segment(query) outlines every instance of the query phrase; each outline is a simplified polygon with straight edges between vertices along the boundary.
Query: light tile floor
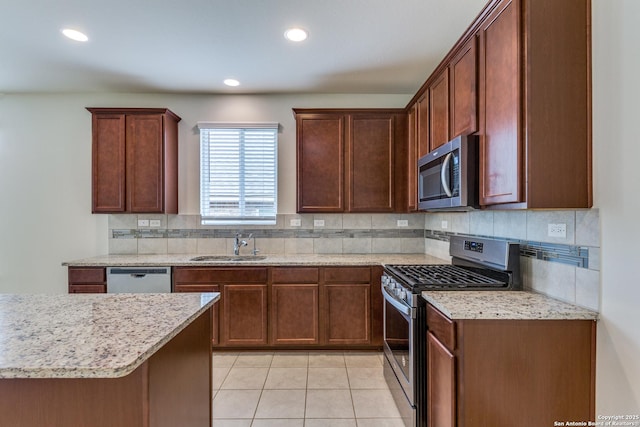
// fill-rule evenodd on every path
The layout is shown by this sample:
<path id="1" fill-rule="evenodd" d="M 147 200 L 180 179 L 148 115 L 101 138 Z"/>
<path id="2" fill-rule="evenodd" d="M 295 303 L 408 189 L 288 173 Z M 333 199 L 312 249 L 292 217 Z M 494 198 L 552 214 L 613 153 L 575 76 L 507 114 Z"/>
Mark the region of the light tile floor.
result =
<path id="1" fill-rule="evenodd" d="M 348 352 L 322 352 L 215 353 L 213 357 L 213 427 L 404 427 L 400 416 L 383 376 L 382 353 Z"/>

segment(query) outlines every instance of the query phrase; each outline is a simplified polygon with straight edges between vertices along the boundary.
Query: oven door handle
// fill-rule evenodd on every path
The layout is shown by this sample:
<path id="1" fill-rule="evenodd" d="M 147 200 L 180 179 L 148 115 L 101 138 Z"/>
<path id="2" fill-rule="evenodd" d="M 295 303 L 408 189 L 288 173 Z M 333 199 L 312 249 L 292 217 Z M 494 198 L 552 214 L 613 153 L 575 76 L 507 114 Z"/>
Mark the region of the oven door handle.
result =
<path id="1" fill-rule="evenodd" d="M 412 311 L 411 307 L 408 307 L 398 301 L 390 294 L 388 292 L 385 288 L 386 287 L 382 287 L 382 291 L 384 299 L 388 302 L 395 308 L 402 313 L 407 316 L 412 317 Z"/>

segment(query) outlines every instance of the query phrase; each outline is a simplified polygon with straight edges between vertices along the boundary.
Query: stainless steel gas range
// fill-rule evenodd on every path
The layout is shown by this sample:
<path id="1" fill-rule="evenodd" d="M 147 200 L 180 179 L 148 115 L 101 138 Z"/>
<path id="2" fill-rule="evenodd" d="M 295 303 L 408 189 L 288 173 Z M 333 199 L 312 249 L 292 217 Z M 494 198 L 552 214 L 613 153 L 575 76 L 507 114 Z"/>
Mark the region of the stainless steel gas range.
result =
<path id="1" fill-rule="evenodd" d="M 519 262 L 519 245 L 502 240 L 457 236 L 451 236 L 449 252 L 452 257 L 452 264 L 434 265 L 385 265 L 382 280 L 382 291 L 384 298 L 384 347 L 385 359 L 384 370 L 386 380 L 407 427 L 423 427 L 427 425 L 426 390 L 426 302 L 419 294 L 425 290 L 522 290 Z"/>

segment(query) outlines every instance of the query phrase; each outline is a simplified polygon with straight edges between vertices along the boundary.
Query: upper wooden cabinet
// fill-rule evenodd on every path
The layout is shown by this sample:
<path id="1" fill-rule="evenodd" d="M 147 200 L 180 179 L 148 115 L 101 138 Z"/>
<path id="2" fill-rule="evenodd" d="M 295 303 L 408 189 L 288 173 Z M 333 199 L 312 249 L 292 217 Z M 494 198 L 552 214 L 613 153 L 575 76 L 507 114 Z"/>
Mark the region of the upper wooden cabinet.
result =
<path id="1" fill-rule="evenodd" d="M 178 139 L 177 124 L 181 119 L 168 109 L 116 108 L 87 108 L 92 114 L 92 213 L 177 213 Z"/>
<path id="2" fill-rule="evenodd" d="M 297 126 L 297 212 L 390 212 L 407 210 L 406 181 L 406 117 L 404 110 L 354 109 L 343 110 L 323 109 L 294 109 Z"/>
<path id="3" fill-rule="evenodd" d="M 478 102 L 477 81 L 477 38 L 473 37 L 461 47 L 452 59 L 448 67 L 450 78 L 450 114 L 449 118 L 450 128 L 450 139 L 465 134 L 471 134 L 477 132 L 477 106 Z"/>
<path id="4" fill-rule="evenodd" d="M 479 187 L 480 203 L 485 208 L 571 209 L 592 207 L 591 102 L 591 13 L 589 0 L 491 0 L 410 102 L 406 111 L 416 108 L 413 126 L 419 148 L 416 160 L 425 154 L 420 137 L 424 131 L 428 138 L 429 151 L 460 134 L 478 134 L 480 143 Z M 425 97 L 430 101 L 426 113 L 422 112 Z M 428 116 L 428 123 L 420 124 Z"/>
<path id="5" fill-rule="evenodd" d="M 592 206 L 591 155 L 590 0 L 538 0 L 534 2 L 522 2 L 518 0 L 501 0 L 494 3 L 478 29 L 480 65 L 479 69 L 480 107 L 480 204 L 501 207 L 548 208 L 579 208 Z"/>
<path id="6" fill-rule="evenodd" d="M 449 141 L 449 70 L 445 68 L 435 79 L 428 89 L 429 103 L 429 151 L 433 150 Z"/>

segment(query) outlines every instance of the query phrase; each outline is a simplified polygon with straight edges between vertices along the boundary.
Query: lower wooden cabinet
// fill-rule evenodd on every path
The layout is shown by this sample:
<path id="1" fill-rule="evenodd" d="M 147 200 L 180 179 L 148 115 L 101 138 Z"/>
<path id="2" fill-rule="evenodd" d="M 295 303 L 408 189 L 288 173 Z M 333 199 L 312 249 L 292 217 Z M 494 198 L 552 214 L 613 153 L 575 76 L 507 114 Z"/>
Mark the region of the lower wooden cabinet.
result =
<path id="1" fill-rule="evenodd" d="M 267 284 L 223 284 L 222 302 L 221 343 L 224 346 L 263 346 L 268 343 L 267 328 Z"/>
<path id="2" fill-rule="evenodd" d="M 272 268 L 272 274 L 270 314 L 271 344 L 276 345 L 313 345 L 319 343 L 319 268 L 315 267 L 283 268 Z"/>
<path id="3" fill-rule="evenodd" d="M 106 293 L 106 269 L 103 267 L 68 267 L 68 293 Z"/>
<path id="4" fill-rule="evenodd" d="M 174 292 L 202 292 L 221 291 L 221 300 L 214 318 L 214 345 L 221 348 L 285 348 L 289 349 L 338 348 L 380 349 L 382 345 L 382 298 L 380 292 L 380 277 L 383 269 L 378 266 L 320 267 L 174 267 Z"/>
<path id="5" fill-rule="evenodd" d="M 173 292 L 220 292 L 220 285 L 194 283 L 187 283 L 181 282 L 174 284 Z M 214 304 L 212 308 L 212 343 L 214 346 L 219 344 L 219 304 Z"/>
<path id="6" fill-rule="evenodd" d="M 469 319 L 452 321 L 432 306 L 427 305 L 427 414 L 429 426 L 448 427 L 460 426 L 469 427 L 525 425 L 538 426 L 551 426 L 559 420 L 586 421 L 595 419 L 595 356 L 596 322 L 589 320 L 502 320 Z"/>
<path id="7" fill-rule="evenodd" d="M 324 269 L 324 282 L 321 286 L 321 298 L 323 333 L 323 342 L 328 345 L 367 345 L 371 343 L 371 267 L 329 267 Z"/>

